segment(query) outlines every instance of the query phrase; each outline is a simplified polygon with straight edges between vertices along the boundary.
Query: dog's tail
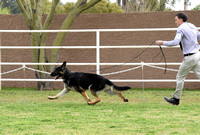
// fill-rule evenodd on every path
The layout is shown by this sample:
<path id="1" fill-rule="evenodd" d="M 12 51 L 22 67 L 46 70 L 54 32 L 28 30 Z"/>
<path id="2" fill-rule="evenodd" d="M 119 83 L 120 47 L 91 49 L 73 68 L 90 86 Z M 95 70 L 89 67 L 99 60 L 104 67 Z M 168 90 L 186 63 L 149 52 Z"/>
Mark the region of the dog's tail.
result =
<path id="1" fill-rule="evenodd" d="M 113 86 L 114 89 L 118 91 L 125 91 L 129 89 L 131 89 L 131 87 L 127 86 L 123 86 L 121 87 L 117 86 L 110 81 L 111 80 L 106 79 L 106 84 L 110 86 Z"/>
<path id="2" fill-rule="evenodd" d="M 125 91 L 129 89 L 130 89 L 132 88 L 128 86 L 124 86 L 120 87 L 115 85 L 113 85 L 115 90 L 120 91 Z"/>

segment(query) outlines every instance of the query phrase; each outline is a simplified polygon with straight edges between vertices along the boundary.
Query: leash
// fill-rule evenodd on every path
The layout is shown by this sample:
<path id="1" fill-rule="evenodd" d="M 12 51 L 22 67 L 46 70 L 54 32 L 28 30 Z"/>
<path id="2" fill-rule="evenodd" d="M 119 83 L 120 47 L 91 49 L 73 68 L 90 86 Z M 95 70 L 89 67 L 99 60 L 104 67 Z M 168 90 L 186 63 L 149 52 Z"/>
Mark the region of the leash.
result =
<path id="1" fill-rule="evenodd" d="M 155 58 L 159 56 L 161 52 L 162 56 L 159 62 L 161 62 L 163 59 L 164 57 L 165 65 L 165 70 L 164 74 L 166 74 L 167 68 L 167 63 L 165 55 L 163 50 L 160 44 L 159 46 L 160 50 L 158 54 L 154 56 L 152 61 L 154 62 Z"/>
<path id="2" fill-rule="evenodd" d="M 141 55 L 148 49 L 149 49 L 149 47 L 153 45 L 155 42 L 156 41 L 153 42 L 146 48 L 140 53 L 135 57 L 126 62 L 119 65 L 112 66 L 105 68 L 100 69 L 99 71 L 101 71 L 111 69 L 113 68 L 122 66 L 136 59 Z M 93 72 L 98 71 L 96 70 L 92 70 L 94 71 L 90 71 Z"/>
<path id="3" fill-rule="evenodd" d="M 162 51 L 162 57 L 163 55 L 162 60 L 164 57 L 165 65 L 165 70 L 164 74 L 166 74 L 167 68 L 167 63 L 165 55 L 161 46 L 162 45 L 159 45 L 160 49 L 161 53 Z"/>
<path id="4" fill-rule="evenodd" d="M 122 64 L 108 67 L 106 68 L 99 69 L 99 71 L 102 71 L 110 69 L 117 67 L 123 66 L 124 65 L 136 59 L 143 54 L 146 50 L 150 48 L 150 46 L 152 46 L 155 42 L 154 40 L 151 44 L 140 53 L 136 56 L 128 61 Z M 167 68 L 167 64 L 165 63 L 167 63 L 165 55 L 161 46 L 159 45 L 160 50 L 158 54 L 155 56 L 154 56 L 152 61 L 154 61 L 154 59 L 160 55 L 161 52 L 162 56 L 162 57 L 160 61 L 158 62 L 162 61 L 163 57 L 164 58 L 165 64 L 165 70 L 164 74 L 166 74 Z M 89 72 L 94 72 L 98 70 L 93 70 Z"/>

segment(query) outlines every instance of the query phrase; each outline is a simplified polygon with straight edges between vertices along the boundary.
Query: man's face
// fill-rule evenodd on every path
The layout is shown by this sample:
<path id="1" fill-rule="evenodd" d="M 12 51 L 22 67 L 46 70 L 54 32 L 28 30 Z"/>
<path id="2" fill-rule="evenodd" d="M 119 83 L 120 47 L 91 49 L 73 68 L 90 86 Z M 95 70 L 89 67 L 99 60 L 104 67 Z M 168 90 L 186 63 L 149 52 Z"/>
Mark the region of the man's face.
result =
<path id="1" fill-rule="evenodd" d="M 175 22 L 177 25 L 178 28 L 183 22 L 183 20 L 178 18 L 176 15 L 175 20 Z"/>

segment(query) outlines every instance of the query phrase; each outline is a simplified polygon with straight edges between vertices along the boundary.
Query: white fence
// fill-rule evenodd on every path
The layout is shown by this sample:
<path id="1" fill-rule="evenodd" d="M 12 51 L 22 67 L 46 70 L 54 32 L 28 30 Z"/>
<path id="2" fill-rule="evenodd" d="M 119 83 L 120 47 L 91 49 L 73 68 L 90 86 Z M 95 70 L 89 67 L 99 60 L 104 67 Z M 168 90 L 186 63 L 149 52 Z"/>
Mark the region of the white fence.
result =
<path id="1" fill-rule="evenodd" d="M 135 31 L 173 31 L 178 29 L 176 28 L 156 28 L 150 29 L 151 28 L 147 29 L 99 29 L 79 30 L 0 30 L 0 50 L 3 49 L 11 49 L 15 48 L 16 49 L 35 49 L 42 48 L 51 49 L 55 48 L 66 49 L 96 49 L 96 63 L 68 63 L 68 65 L 96 65 L 96 73 L 101 75 L 100 70 L 100 66 L 103 65 L 128 65 L 139 66 L 135 68 L 142 68 L 142 72 L 143 70 L 143 66 L 149 66 L 153 68 L 158 68 L 162 69 L 163 68 L 157 66 L 164 65 L 166 64 L 164 63 L 143 63 L 145 62 L 137 63 L 125 63 L 127 64 L 121 63 L 100 63 L 100 49 L 115 48 L 159 48 L 159 46 L 154 45 L 148 46 L 150 45 L 143 45 L 131 46 L 133 45 L 127 46 L 101 46 L 100 43 L 100 33 L 103 32 L 117 32 L 121 31 L 126 32 Z M 96 46 L 45 46 L 41 47 L 25 46 L 2 46 L 1 41 L 1 35 L 4 33 L 30 33 L 33 32 L 49 32 L 53 33 L 62 32 L 95 32 L 96 34 Z M 119 79 L 111 80 L 114 82 L 165 82 L 174 82 L 177 80 L 173 79 L 148 79 L 141 78 L 140 80 L 128 79 Z M 31 70 L 35 70 L 25 67 L 28 65 L 59 65 L 62 63 L 19 63 L 11 62 L 13 63 L 6 62 L 2 62 L 0 61 L 0 73 L 1 71 L 1 66 L 4 65 L 21 65 L 23 66 L 19 69 L 15 69 L 17 70 L 26 69 Z M 61 81 L 63 80 L 43 79 L 25 79 L 27 78 L 19 79 L 15 79 L 9 78 L 11 79 L 5 79 L 1 78 L 1 75 L 5 73 L 1 73 L 0 76 L 0 82 L 3 81 Z M 185 80 L 185 82 L 200 82 L 200 80 L 191 79 L 189 80 Z M 127 72 L 135 69 L 133 68 L 122 71 L 117 72 L 115 73 Z M 180 65 L 180 63 L 167 63 L 167 65 Z M 6 72 L 6 73 L 10 73 L 16 71 L 14 70 L 10 71 Z M 163 48 L 175 48 L 173 47 L 167 47 L 163 46 Z M 175 71 L 177 70 L 169 69 L 168 70 Z M 0 58 L 1 60 L 1 50 L 0 52 Z M 197 28 L 200 29 L 200 27 Z M 0 86 L 1 88 L 1 83 Z"/>

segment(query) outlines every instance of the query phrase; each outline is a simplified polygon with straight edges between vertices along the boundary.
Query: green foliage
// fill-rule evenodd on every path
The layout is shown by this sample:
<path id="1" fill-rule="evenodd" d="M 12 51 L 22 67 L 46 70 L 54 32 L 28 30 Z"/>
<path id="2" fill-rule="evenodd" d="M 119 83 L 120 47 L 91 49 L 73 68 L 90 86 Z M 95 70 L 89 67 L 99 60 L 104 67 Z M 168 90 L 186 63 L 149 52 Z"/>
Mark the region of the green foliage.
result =
<path id="1" fill-rule="evenodd" d="M 51 2 L 47 1 L 49 0 L 44 0 L 43 9 L 44 14 L 48 14 L 50 12 L 51 8 Z"/>
<path id="2" fill-rule="evenodd" d="M 198 5 L 194 8 L 191 10 L 200 10 L 200 4 Z"/>
<path id="3" fill-rule="evenodd" d="M 123 13 L 123 10 L 116 4 L 118 3 L 112 3 L 106 0 L 103 0 L 94 6 L 83 12 L 84 13 Z M 64 4 L 60 3 L 57 6 L 55 12 L 57 14 L 63 14 L 67 13 L 66 14 L 70 13 L 73 8 L 75 5 L 76 4 L 72 2 L 68 2 Z M 51 8 L 51 2 L 48 0 L 44 0 L 43 9 L 44 14 L 48 14 L 50 12 Z"/>
<path id="4" fill-rule="evenodd" d="M 86 13 L 121 13 L 123 12 L 120 7 L 118 7 L 116 3 L 111 3 L 106 0 L 103 0 L 94 6 L 83 12 Z"/>
<path id="5" fill-rule="evenodd" d="M 2 6 L 0 8 L 4 8 L 8 8 L 10 13 L 13 14 L 17 14 L 21 13 L 21 12 L 16 2 L 16 0 L 3 0 L 0 2 L 0 6 Z"/>
<path id="6" fill-rule="evenodd" d="M 63 5 L 57 5 L 55 12 L 56 13 L 64 13 L 65 11 L 65 7 L 64 9 Z"/>
<path id="7" fill-rule="evenodd" d="M 75 5 L 75 3 L 71 2 L 67 2 L 67 3 L 63 5 L 64 11 L 63 13 L 70 13 L 70 12 L 73 8 Z M 58 12 L 57 11 L 57 13 L 58 13 Z"/>
<path id="8" fill-rule="evenodd" d="M 6 7 L 6 8 L 1 9 L 3 8 L 0 8 L 0 14 L 10 14 L 10 10 Z"/>
<path id="9" fill-rule="evenodd" d="M 110 13 L 123 13 L 123 10 L 116 4 L 118 3 L 108 3 L 109 14 Z"/>
<path id="10" fill-rule="evenodd" d="M 112 3 L 106 0 L 103 0 L 94 6 L 90 8 L 83 12 L 84 13 L 123 13 L 123 11 L 116 3 Z M 63 6 L 61 5 L 56 8 L 56 13 L 69 13 L 73 8 L 75 4 L 71 2 L 69 2 L 63 5 Z"/>

